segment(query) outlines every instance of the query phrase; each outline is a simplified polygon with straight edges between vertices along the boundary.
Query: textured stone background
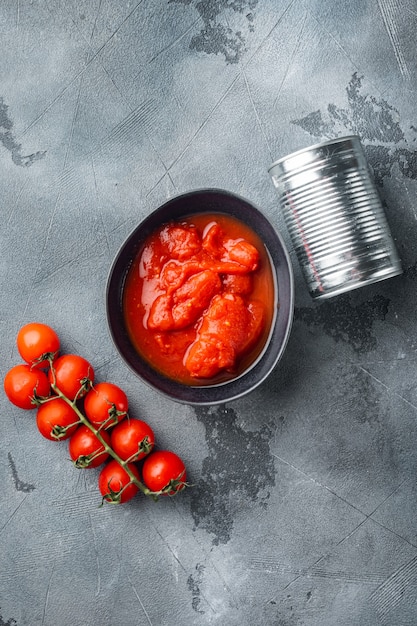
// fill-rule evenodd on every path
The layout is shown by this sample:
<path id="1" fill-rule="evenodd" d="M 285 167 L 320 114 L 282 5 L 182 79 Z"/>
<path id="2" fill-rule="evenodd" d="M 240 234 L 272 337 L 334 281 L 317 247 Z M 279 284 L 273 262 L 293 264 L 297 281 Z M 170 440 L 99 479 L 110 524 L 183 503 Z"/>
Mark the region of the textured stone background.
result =
<path id="1" fill-rule="evenodd" d="M 417 6 L 415 0 L 364 0 L 355 3 L 325 0 L 2 0 L 0 7 L 0 186 L 1 376 L 19 359 L 13 340 L 20 325 L 33 319 L 48 322 L 61 334 L 64 350 L 78 352 L 93 362 L 99 379 L 112 381 L 126 389 L 133 414 L 150 421 L 162 446 L 176 449 L 185 458 L 194 487 L 177 498 L 151 503 L 140 497 L 125 506 L 98 508 L 97 471 L 77 471 L 69 463 L 66 444 L 51 444 L 38 435 L 33 417 L 0 399 L 1 502 L 0 513 L 0 626 L 205 626 L 411 626 L 417 624 L 416 353 L 417 268 L 416 183 Z M 179 193 L 204 186 L 226 188 L 256 202 L 286 239 L 294 265 L 296 288 L 295 320 L 287 351 L 273 374 L 256 392 L 228 406 L 199 409 L 181 406 L 154 394 L 130 373 L 114 351 L 105 322 L 104 292 L 108 271 L 117 249 L 134 226 L 163 201 Z M 320 304 L 311 302 L 289 243 L 267 170 L 272 160 L 323 139 L 354 133 L 362 137 L 406 271 L 402 276 Z"/>

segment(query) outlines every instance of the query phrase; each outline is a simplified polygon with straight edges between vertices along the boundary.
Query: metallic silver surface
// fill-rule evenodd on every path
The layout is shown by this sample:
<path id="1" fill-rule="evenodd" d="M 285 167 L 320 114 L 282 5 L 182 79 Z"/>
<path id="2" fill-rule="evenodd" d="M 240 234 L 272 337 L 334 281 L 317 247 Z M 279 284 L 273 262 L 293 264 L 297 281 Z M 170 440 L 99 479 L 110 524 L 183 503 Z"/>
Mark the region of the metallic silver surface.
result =
<path id="1" fill-rule="evenodd" d="M 401 262 L 392 238 L 381 201 L 371 176 L 360 140 L 355 136 L 349 136 L 315 145 L 296 152 L 273 163 L 269 171 L 277 191 L 287 227 L 311 295 L 315 299 L 323 299 L 403 273 Z"/>

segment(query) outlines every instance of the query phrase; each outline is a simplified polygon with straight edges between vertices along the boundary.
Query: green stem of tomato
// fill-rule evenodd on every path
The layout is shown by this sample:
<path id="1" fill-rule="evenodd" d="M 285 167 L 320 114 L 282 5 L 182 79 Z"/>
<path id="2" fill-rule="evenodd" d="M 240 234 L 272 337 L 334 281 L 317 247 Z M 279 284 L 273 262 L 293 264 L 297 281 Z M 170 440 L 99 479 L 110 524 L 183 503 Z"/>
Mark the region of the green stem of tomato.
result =
<path id="1" fill-rule="evenodd" d="M 161 493 L 153 492 L 140 481 L 133 473 L 128 466 L 128 462 L 123 460 L 107 443 L 103 438 L 99 430 L 96 429 L 80 410 L 76 404 L 76 400 L 72 401 L 57 387 L 53 368 L 53 364 L 51 361 L 50 365 L 53 376 L 53 380 L 51 386 L 56 395 L 66 402 L 74 411 L 82 424 L 88 427 L 91 432 L 95 435 L 109 455 L 121 465 L 129 477 L 131 482 L 135 484 L 144 495 L 149 496 L 156 500 L 158 495 Z"/>

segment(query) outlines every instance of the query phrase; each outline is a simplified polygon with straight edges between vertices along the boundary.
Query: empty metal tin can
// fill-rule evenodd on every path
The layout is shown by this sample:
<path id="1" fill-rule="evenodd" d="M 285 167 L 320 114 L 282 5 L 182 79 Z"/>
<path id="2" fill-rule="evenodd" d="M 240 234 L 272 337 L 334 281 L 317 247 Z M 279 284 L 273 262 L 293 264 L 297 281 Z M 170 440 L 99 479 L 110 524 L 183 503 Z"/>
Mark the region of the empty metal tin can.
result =
<path id="1" fill-rule="evenodd" d="M 291 239 L 311 295 L 315 299 L 328 298 L 359 287 L 401 274 L 401 264 L 378 193 L 373 181 L 360 140 L 356 135 L 321 143 L 296 152 L 274 162 L 268 170 L 278 193 L 280 204 Z"/>

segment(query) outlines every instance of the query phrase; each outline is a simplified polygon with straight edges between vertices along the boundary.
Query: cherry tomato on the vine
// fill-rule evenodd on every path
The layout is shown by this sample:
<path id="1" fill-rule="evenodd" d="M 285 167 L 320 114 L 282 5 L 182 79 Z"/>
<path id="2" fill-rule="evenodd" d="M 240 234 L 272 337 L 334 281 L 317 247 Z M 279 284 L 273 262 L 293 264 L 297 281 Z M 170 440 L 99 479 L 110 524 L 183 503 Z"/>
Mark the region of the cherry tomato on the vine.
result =
<path id="1" fill-rule="evenodd" d="M 48 358 L 55 358 L 59 351 L 60 347 L 60 341 L 58 336 L 54 330 L 46 324 L 33 322 L 25 325 L 18 332 L 16 341 L 18 350 L 23 360 L 35 367 L 47 367 L 49 363 Z"/>
<path id="2" fill-rule="evenodd" d="M 47 439 L 55 441 L 68 439 L 76 430 L 79 421 L 75 412 L 68 403 L 59 397 L 55 397 L 40 405 L 37 412 L 36 421 L 39 432 Z"/>
<path id="3" fill-rule="evenodd" d="M 164 450 L 152 452 L 145 460 L 142 469 L 143 482 L 151 491 L 158 492 L 163 492 L 163 494 L 173 495 L 178 491 L 184 488 L 186 480 L 186 468 L 181 458 L 171 451 Z"/>
<path id="4" fill-rule="evenodd" d="M 97 467 L 106 461 L 109 456 L 103 445 L 92 431 L 84 424 L 79 426 L 69 441 L 69 450 L 70 456 L 76 467 L 81 469 Z M 108 446 L 110 443 L 110 437 L 108 433 L 103 430 L 100 434 Z"/>
<path id="5" fill-rule="evenodd" d="M 112 383 L 104 382 L 100 382 L 91 389 L 85 397 L 84 404 L 84 409 L 87 417 L 92 424 L 98 428 L 109 428 L 122 420 L 126 415 L 128 408 L 128 400 L 125 392 L 116 385 Z"/>
<path id="6" fill-rule="evenodd" d="M 36 397 L 48 397 L 50 393 L 50 384 L 46 375 L 43 371 L 35 369 L 26 364 L 20 364 L 11 368 L 6 374 L 4 380 L 4 390 L 10 402 L 22 409 L 28 410 L 36 408 Z"/>
<path id="7" fill-rule="evenodd" d="M 113 449 L 119 457 L 126 461 L 137 461 L 143 458 L 153 449 L 155 442 L 155 437 L 152 428 L 145 422 L 141 420 L 132 418 L 127 418 L 115 426 L 111 433 L 111 445 Z"/>
<path id="8" fill-rule="evenodd" d="M 91 387 L 94 380 L 94 369 L 88 361 L 79 355 L 70 354 L 66 354 L 57 358 L 48 373 L 51 384 L 55 381 L 58 388 L 65 396 L 71 400 L 77 399 L 83 397 Z"/>
<path id="9" fill-rule="evenodd" d="M 106 501 L 115 504 L 124 503 L 131 499 L 137 494 L 139 490 L 138 486 L 131 482 L 129 476 L 122 466 L 115 460 L 111 460 L 101 471 L 98 480 L 99 489 L 103 497 Z M 132 463 L 127 466 L 137 479 L 140 480 L 139 469 Z"/>

